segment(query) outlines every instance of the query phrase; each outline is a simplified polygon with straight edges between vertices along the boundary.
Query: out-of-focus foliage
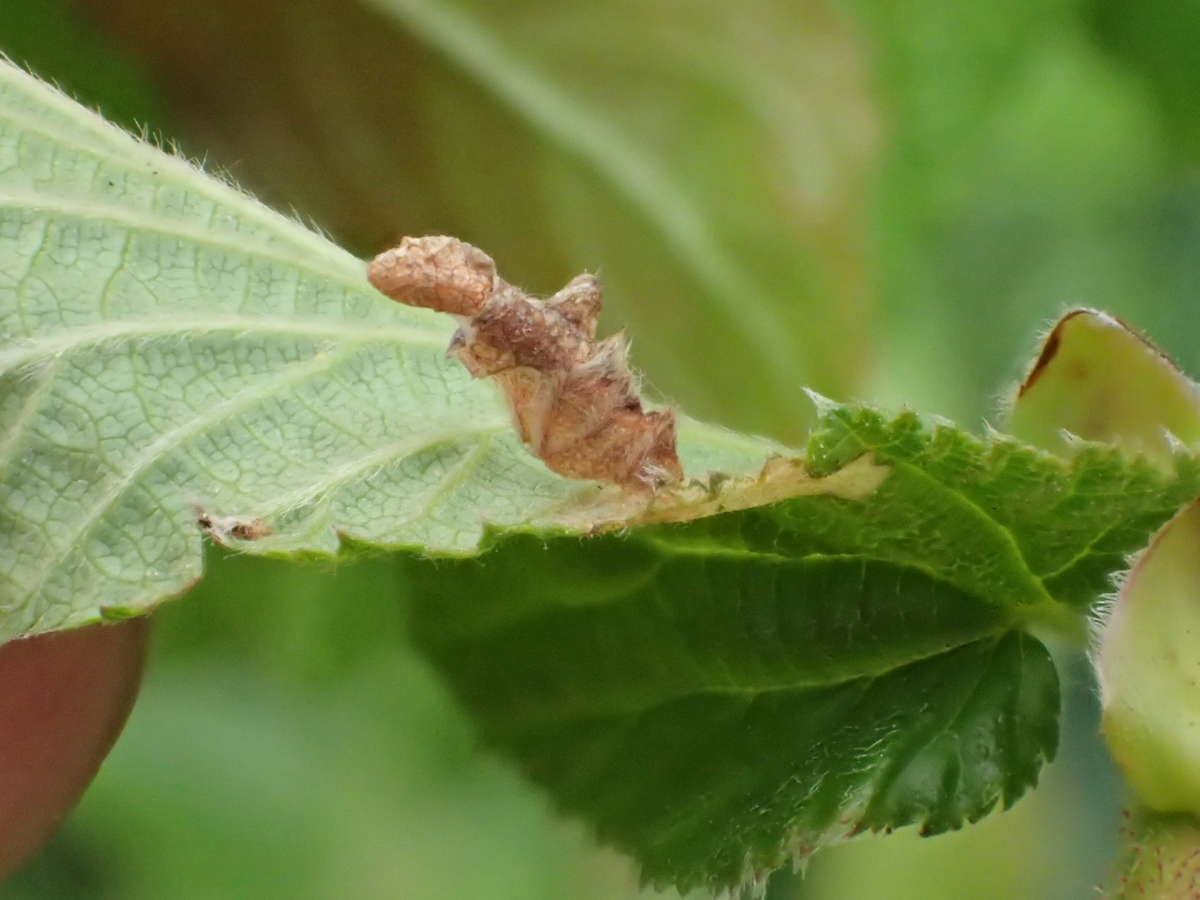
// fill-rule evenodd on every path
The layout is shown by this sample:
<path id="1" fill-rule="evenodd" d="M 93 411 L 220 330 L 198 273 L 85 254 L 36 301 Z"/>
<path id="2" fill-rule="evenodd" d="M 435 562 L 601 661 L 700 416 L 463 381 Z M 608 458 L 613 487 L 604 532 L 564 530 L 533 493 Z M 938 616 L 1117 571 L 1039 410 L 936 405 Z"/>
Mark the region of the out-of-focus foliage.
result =
<path id="1" fill-rule="evenodd" d="M 523 3 L 508 22 L 473 18 L 476 29 L 536 73 L 554 73 L 573 46 L 593 61 L 590 97 L 620 83 L 653 101 L 634 106 L 678 192 L 704 200 L 707 229 L 756 228 L 784 216 L 772 269 L 741 244 L 725 248 L 760 273 L 765 310 L 781 328 L 806 330 L 786 383 L 741 343 L 723 341 L 727 318 L 703 334 L 708 307 L 693 302 L 698 277 L 674 257 L 642 198 L 620 193 L 589 158 L 544 134 L 485 78 L 421 34 L 349 2 L 338 4 L 87 2 L 8 0 L 0 7 L 0 48 L 122 121 L 145 118 L 283 208 L 296 207 L 365 254 L 402 232 L 450 231 L 489 249 L 521 283 L 549 292 L 578 269 L 601 266 L 613 297 L 611 327 L 628 326 L 651 384 L 697 413 L 782 434 L 759 395 L 778 411 L 803 378 L 841 399 L 857 394 L 969 419 L 991 412 L 994 392 L 1024 356 L 1034 327 L 1070 303 L 1112 309 L 1159 337 L 1186 369 L 1197 370 L 1200 188 L 1186 169 L 1195 126 L 1189 82 L 1184 4 L 922 0 L 902 5 L 869 0 L 798 14 L 771 53 L 738 51 L 763 113 L 733 109 L 743 96 L 705 84 L 749 28 L 740 21 L 776 8 L 725 3 L 705 39 L 719 52 L 689 56 L 666 40 L 688 4 L 590 5 L 606 42 L 570 34 L 570 12 L 531 21 Z M 378 569 L 339 573 L 216 559 L 208 585 L 164 614 L 142 705 L 90 795 L 54 847 L 7 891 L 21 897 L 271 896 L 326 897 L 331 883 L 353 897 L 620 897 L 632 892 L 629 871 L 592 853 L 574 828 L 555 824 L 536 795 L 498 764 L 472 753 L 463 721 L 404 646 L 393 586 Z M 1095 717 L 1079 715 L 1035 816 L 1020 808 L 980 829 L 917 844 L 853 845 L 814 863 L 806 881 L 776 878 L 770 899 L 863 896 L 961 897 L 997 869 L 1029 875 L 992 896 L 1090 897 L 1102 877 L 1115 792 L 1094 738 Z M 806 179 L 845 187 L 827 218 L 797 226 Z M 519 27 L 565 29 L 570 40 L 504 44 Z M 757 194 L 735 195 L 754 179 L 786 189 L 760 209 Z M 831 137 L 843 118 L 867 139 L 842 146 Z M 609 50 L 655 39 L 653 54 Z M 822 116 L 800 115 L 815 94 Z M 930 875 L 952 866 L 962 879 Z"/>
<path id="2" fill-rule="evenodd" d="M 797 388 L 806 384 L 832 396 L 853 392 L 872 356 L 864 189 L 878 121 L 869 98 L 865 52 L 853 20 L 822 2 L 794 5 L 755 0 L 734 10 L 723 2 L 565 4 L 539 0 L 499 4 L 409 0 L 371 4 L 261 0 L 252 18 L 239 0 L 147 4 L 139 0 L 104 1 L 93 9 L 157 67 L 172 90 L 173 106 L 199 147 L 237 163 L 233 175 L 278 204 L 294 204 L 354 247 L 377 252 L 399 234 L 453 233 L 489 251 L 515 283 L 549 293 L 579 270 L 601 268 L 610 318 L 635 335 L 635 356 L 654 388 L 698 417 L 794 441 L 803 438 L 807 411 Z M 721 369 L 696 378 L 699 358 L 721 359 Z"/>
<path id="3" fill-rule="evenodd" d="M 1142 0 L 1136 3 L 1126 3 L 1119 0 L 1091 0 L 1085 5 L 1086 17 L 1099 44 L 1141 81 L 1149 91 L 1160 115 L 1162 126 L 1169 136 L 1181 162 L 1195 162 L 1200 153 L 1200 67 L 1196 67 L 1196 49 L 1200 44 L 1200 5 L 1176 0 Z"/>
<path id="4" fill-rule="evenodd" d="M 134 132 L 147 128 L 161 128 L 164 122 L 161 98 L 145 67 L 137 64 L 132 56 L 120 52 L 96 24 L 72 13 L 58 0 L 6 0 L 0 7 L 0 52 L 19 64 L 35 68 L 46 79 L 83 102 L 101 108 L 106 118 Z"/>
<path id="5" fill-rule="evenodd" d="M 1036 326 L 1071 304 L 1111 310 L 1159 336 L 1186 370 L 1197 361 L 1196 326 L 1188 308 L 1200 270 L 1190 248 L 1200 230 L 1200 191 L 1171 164 L 1167 127 L 1138 73 L 1118 63 L 1096 43 L 1091 21 L 1080 3 L 994 0 L 965 4 L 934 0 L 900 4 L 864 0 L 857 4 L 869 26 L 887 138 L 875 197 L 880 348 L 869 393 L 961 419 L 991 412 L 996 391 L 1013 371 Z M 1158 8 L 1184 8 L 1166 0 Z M 1111 4 L 1129 10 L 1139 4 Z"/>

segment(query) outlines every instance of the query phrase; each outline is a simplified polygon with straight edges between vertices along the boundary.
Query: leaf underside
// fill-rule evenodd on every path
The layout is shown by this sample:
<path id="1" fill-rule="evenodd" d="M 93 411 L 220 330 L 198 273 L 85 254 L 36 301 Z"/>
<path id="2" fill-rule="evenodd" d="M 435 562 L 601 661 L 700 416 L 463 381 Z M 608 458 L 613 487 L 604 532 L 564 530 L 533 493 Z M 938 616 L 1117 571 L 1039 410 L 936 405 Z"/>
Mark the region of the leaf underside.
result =
<path id="1" fill-rule="evenodd" d="M 594 487 L 557 477 L 519 446 L 500 397 L 444 356 L 452 326 L 434 314 L 389 302 L 366 284 L 363 264 L 322 238 L 178 160 L 132 139 L 10 65 L 0 67 L 0 640 L 144 611 L 193 584 L 202 572 L 200 515 L 264 520 L 272 535 L 240 549 L 260 553 L 335 553 L 341 540 L 443 553 L 474 553 L 486 525 L 518 524 L 594 493 Z M 685 422 L 681 452 L 692 471 L 754 469 L 776 446 Z"/>

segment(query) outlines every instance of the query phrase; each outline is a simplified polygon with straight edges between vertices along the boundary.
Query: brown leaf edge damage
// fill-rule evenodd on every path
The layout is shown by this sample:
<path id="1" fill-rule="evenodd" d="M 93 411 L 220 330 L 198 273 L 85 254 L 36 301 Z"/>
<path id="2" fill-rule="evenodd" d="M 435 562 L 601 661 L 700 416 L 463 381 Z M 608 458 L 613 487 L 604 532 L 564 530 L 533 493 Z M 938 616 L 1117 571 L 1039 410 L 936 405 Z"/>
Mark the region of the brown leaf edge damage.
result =
<path id="1" fill-rule="evenodd" d="M 1088 316 L 1101 317 L 1115 322 L 1140 341 L 1176 371 L 1182 371 L 1176 363 L 1142 332 L 1119 317 L 1089 308 L 1079 308 L 1071 311 L 1062 316 L 1048 335 L 1041 351 L 1018 391 L 1018 399 L 1032 388 L 1057 355 L 1061 345 L 1063 329 L 1069 321 L 1079 316 Z"/>
<path id="2" fill-rule="evenodd" d="M 399 245 L 378 255 L 369 265 L 368 276 L 372 286 L 395 301 L 451 314 L 460 323 L 448 349 L 476 378 L 492 378 L 504 391 L 522 441 L 554 472 L 572 478 L 606 481 L 642 492 L 682 481 L 683 471 L 677 454 L 674 410 L 644 410 L 635 378 L 628 365 L 623 334 L 596 341 L 596 326 L 602 303 L 602 289 L 594 275 L 581 274 L 544 302 L 499 278 L 494 261 L 480 249 L 450 236 L 403 237 Z"/>
<path id="3" fill-rule="evenodd" d="M 872 495 L 891 474 L 891 466 L 878 460 L 873 453 L 867 453 L 828 475 L 819 477 L 811 475 L 802 459 L 773 455 L 757 473 L 731 477 L 711 472 L 707 479 L 692 479 L 685 484 L 675 485 L 648 496 L 629 492 L 602 492 L 593 496 L 589 502 L 576 502 L 534 520 L 531 524 L 596 534 L 649 524 L 678 523 L 770 504 L 800 496 L 827 495 L 859 502 Z"/>

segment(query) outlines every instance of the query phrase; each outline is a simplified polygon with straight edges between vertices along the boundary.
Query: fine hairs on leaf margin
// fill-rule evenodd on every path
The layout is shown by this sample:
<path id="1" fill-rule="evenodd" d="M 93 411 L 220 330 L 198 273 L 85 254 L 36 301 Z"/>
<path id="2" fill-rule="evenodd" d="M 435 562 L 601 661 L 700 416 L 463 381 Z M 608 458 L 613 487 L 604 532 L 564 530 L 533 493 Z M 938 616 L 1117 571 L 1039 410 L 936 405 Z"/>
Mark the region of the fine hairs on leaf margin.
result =
<path id="1" fill-rule="evenodd" d="M 223 166 L 209 166 L 206 154 L 196 159 L 190 156 L 174 140 L 154 131 L 146 123 L 137 123 L 136 134 L 105 118 L 100 110 L 81 103 L 67 90 L 55 81 L 45 79 L 27 65 L 17 62 L 0 50 L 0 66 L 7 64 L 15 73 L 40 85 L 52 88 L 50 95 L 56 101 L 88 108 L 91 113 L 89 127 L 120 141 L 130 142 L 130 148 L 156 155 L 157 159 L 147 157 L 143 161 L 154 166 L 179 167 L 190 173 L 202 175 L 210 190 L 205 192 L 208 198 L 216 202 L 232 202 L 241 214 L 261 223 L 275 221 L 286 224 L 292 237 L 307 241 L 315 240 L 344 259 L 349 275 L 349 267 L 359 261 L 333 241 L 325 228 L 296 212 L 284 213 L 263 202 L 234 178 Z"/>
<path id="2" fill-rule="evenodd" d="M 1017 401 L 1033 375 L 1040 367 L 1042 356 L 1051 338 L 1065 320 L 1077 314 L 1089 314 L 1108 315 L 1094 308 L 1062 302 L 1056 312 L 1035 329 L 1024 345 L 1033 351 L 1023 350 L 1012 366 L 1019 374 L 1006 380 L 993 392 L 991 406 L 999 422 L 1007 422 L 1011 420 Z"/>

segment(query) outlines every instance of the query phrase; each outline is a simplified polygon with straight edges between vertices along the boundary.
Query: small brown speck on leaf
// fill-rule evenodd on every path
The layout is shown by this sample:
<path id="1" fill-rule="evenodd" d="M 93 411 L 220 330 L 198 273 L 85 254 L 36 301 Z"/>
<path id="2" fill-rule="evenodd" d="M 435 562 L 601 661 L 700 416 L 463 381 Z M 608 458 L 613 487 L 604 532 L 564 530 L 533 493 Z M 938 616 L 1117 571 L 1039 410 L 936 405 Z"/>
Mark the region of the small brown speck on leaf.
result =
<path id="1" fill-rule="evenodd" d="M 273 530 L 262 518 L 254 517 L 224 516 L 216 516 L 201 507 L 196 508 L 196 520 L 199 527 L 217 543 L 227 546 L 230 538 L 245 541 L 257 541 L 272 534 Z"/>
<path id="2" fill-rule="evenodd" d="M 476 377 L 493 377 L 507 397 L 522 441 L 554 471 L 568 477 L 606 481 L 637 489 L 653 488 L 682 480 L 683 474 L 676 450 L 674 411 L 645 411 L 625 355 L 625 343 L 621 334 L 597 342 L 595 335 L 603 294 L 595 276 L 579 275 L 546 301 L 539 301 L 499 278 L 494 262 L 479 249 L 449 236 L 405 237 L 398 246 L 377 256 L 370 264 L 368 278 L 377 289 L 396 301 L 455 315 L 460 323 L 449 350 Z"/>

